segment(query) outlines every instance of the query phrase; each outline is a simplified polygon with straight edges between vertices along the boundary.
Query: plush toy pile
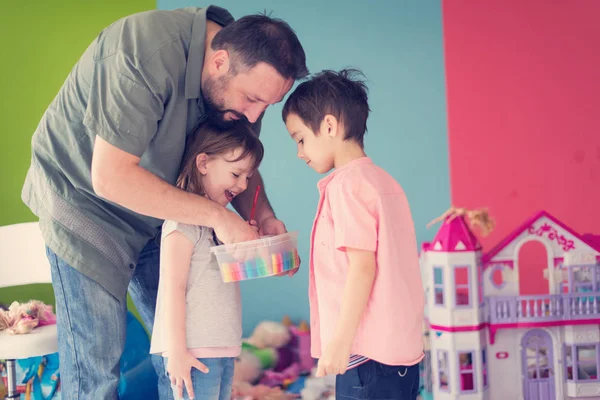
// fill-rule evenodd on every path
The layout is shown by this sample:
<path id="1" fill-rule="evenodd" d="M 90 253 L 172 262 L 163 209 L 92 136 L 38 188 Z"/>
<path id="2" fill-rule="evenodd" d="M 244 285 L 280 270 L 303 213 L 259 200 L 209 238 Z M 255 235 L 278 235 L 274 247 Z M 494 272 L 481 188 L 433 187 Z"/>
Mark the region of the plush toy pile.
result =
<path id="1" fill-rule="evenodd" d="M 236 363 L 234 375 L 233 394 L 233 399 L 240 400 L 260 399 L 265 400 L 273 400 L 297 398 L 297 394 L 288 393 L 284 392 L 301 377 L 309 374 L 314 366 L 314 361 L 310 355 L 310 335 L 308 324 L 303 321 L 297 326 L 293 324 L 289 318 L 285 317 L 282 322 L 266 321 L 260 323 L 255 329 L 251 336 L 243 341 L 242 352 Z"/>
<path id="2" fill-rule="evenodd" d="M 14 335 L 21 334 L 26 334 L 30 332 L 35 328 L 39 326 L 55 324 L 56 318 L 52 310 L 52 306 L 47 305 L 40 301 L 32 300 L 26 303 L 13 302 L 7 310 L 0 307 L 0 331 L 6 330 L 8 334 Z"/>

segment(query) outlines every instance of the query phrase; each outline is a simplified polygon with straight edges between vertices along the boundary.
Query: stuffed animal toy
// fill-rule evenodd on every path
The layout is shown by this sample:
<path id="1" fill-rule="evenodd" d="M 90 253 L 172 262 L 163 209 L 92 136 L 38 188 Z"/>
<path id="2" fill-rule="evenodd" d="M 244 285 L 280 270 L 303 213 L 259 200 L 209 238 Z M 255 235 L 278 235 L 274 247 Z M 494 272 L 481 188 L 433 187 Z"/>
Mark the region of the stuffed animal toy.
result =
<path id="1" fill-rule="evenodd" d="M 26 303 L 13 302 L 7 310 L 0 309 L 0 330 L 6 330 L 10 335 L 26 334 L 32 331 L 35 327 L 39 326 L 55 324 L 57 319 L 52 311 L 52 306 L 47 305 L 39 301 L 32 300 Z"/>
<path id="2" fill-rule="evenodd" d="M 263 321 L 256 327 L 251 336 L 243 341 L 241 354 L 236 361 L 233 383 L 233 398 L 238 399 L 283 400 L 297 398 L 297 395 L 285 393 L 279 388 L 275 388 L 262 384 L 256 384 L 266 371 L 292 371 L 286 369 L 294 364 L 293 354 L 287 346 L 293 338 L 288 326 L 282 323 L 271 321 Z"/>
<path id="3" fill-rule="evenodd" d="M 255 368 L 258 364 L 261 370 L 264 370 L 276 368 L 281 361 L 291 361 L 289 360 L 282 360 L 282 358 L 288 358 L 284 351 L 282 354 L 279 350 L 283 348 L 291 339 L 291 335 L 289 329 L 284 325 L 280 323 L 271 321 L 262 321 L 255 329 L 250 337 L 243 341 L 242 346 L 242 355 L 238 361 L 241 366 L 239 369 L 246 375 L 250 375 L 245 371 L 251 368 Z M 249 364 L 248 368 L 244 364 Z"/>

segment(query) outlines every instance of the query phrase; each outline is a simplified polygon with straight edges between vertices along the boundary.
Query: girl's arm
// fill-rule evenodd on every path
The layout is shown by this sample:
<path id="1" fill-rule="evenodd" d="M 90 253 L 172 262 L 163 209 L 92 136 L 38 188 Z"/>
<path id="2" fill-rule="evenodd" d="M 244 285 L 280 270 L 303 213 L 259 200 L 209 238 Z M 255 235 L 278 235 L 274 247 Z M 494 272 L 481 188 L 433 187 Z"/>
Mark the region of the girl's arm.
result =
<path id="1" fill-rule="evenodd" d="M 176 387 L 175 395 L 182 399 L 184 384 L 189 398 L 194 399 L 194 393 L 191 378 L 191 369 L 195 368 L 205 373 L 209 372 L 207 367 L 189 353 L 187 348 L 186 333 L 186 294 L 189 271 L 194 245 L 184 234 L 178 231 L 174 231 L 162 239 L 161 252 L 162 274 L 160 278 L 163 282 L 164 294 L 164 316 L 166 335 L 167 370 L 172 384 Z"/>
<path id="2" fill-rule="evenodd" d="M 179 353 L 187 351 L 186 337 L 186 297 L 187 283 L 191 259 L 194 246 L 192 242 L 182 233 L 178 231 L 174 231 L 162 239 L 161 248 L 161 261 L 163 274 L 160 279 L 163 280 L 164 294 L 163 300 L 164 304 L 163 311 L 165 316 L 164 320 L 166 324 L 166 345 L 169 356 L 175 353 Z"/>

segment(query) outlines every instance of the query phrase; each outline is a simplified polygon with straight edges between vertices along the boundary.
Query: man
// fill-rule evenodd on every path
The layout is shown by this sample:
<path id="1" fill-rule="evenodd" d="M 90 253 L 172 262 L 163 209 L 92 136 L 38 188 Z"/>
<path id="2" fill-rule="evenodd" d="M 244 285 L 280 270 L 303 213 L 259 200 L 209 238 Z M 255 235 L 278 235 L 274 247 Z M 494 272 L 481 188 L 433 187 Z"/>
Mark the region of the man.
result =
<path id="1" fill-rule="evenodd" d="M 148 329 L 152 329 L 158 281 L 159 248 L 155 240 L 163 219 L 213 227 L 219 239 L 226 243 L 256 239 L 258 235 L 247 223 L 255 186 L 263 183 L 258 173 L 251 181 L 245 195 L 237 196 L 234 205 L 243 218 L 207 199 L 174 188 L 187 135 L 206 119 L 225 126 L 244 119 L 260 128 L 260 120 L 267 106 L 281 101 L 296 80 L 306 76 L 305 54 L 294 32 L 285 22 L 262 15 L 248 16 L 234 22 L 228 11 L 217 6 L 169 11 L 150 11 L 123 18 L 104 29 L 83 54 L 41 120 L 32 140 L 32 159 L 22 193 L 23 200 L 39 218 L 50 262 L 56 301 L 62 392 L 65 399 L 115 399 L 119 376 L 119 361 L 124 347 L 126 323 L 126 295 L 128 289 Z M 285 233 L 285 225 L 277 219 L 267 200 L 258 204 L 255 217 L 262 234 Z M 155 366 L 159 372 L 161 399 L 170 389 L 160 357 L 154 357 Z"/>

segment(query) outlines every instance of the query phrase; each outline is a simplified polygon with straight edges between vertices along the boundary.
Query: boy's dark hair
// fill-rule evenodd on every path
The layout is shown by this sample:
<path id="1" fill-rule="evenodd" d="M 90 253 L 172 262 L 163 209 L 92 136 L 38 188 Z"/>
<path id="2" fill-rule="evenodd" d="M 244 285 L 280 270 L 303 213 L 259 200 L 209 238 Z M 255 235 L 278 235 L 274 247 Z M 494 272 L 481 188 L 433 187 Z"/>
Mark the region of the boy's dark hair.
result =
<path id="1" fill-rule="evenodd" d="M 367 130 L 367 119 L 370 111 L 368 103 L 368 89 L 364 81 L 354 77 L 357 76 L 364 76 L 361 71 L 354 69 L 344 69 L 339 72 L 325 70 L 317 74 L 307 81 L 300 84 L 288 98 L 283 108 L 282 116 L 285 123 L 289 114 L 296 114 L 314 133 L 318 134 L 321 123 L 327 114 L 335 116 L 342 124 L 345 130 L 345 140 L 355 140 L 362 148 L 364 135 Z"/>
<path id="2" fill-rule="evenodd" d="M 301 44 L 294 31 L 285 21 L 260 14 L 243 17 L 222 28 L 214 37 L 211 44 L 213 50 L 226 50 L 232 55 L 234 60 L 246 67 L 251 68 L 260 62 L 264 62 L 274 67 L 276 71 L 286 79 L 298 80 L 308 76 L 305 53 Z M 235 72 L 235 61 L 233 65 Z"/>

